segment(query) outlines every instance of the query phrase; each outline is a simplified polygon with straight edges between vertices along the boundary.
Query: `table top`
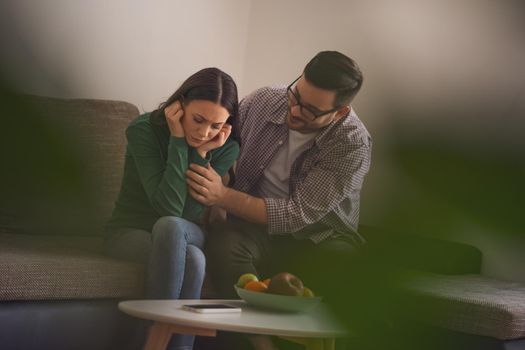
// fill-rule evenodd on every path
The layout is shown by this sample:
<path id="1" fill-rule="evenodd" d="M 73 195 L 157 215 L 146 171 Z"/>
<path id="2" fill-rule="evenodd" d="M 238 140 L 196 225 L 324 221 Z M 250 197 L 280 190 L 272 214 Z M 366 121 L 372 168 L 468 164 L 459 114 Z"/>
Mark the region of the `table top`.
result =
<path id="1" fill-rule="evenodd" d="M 130 315 L 140 318 L 191 327 L 227 331 L 294 337 L 311 337 L 319 338 L 348 336 L 351 334 L 333 318 L 327 308 L 321 303 L 312 310 L 306 313 L 283 313 L 254 307 L 241 300 L 228 300 L 208 299 L 206 300 L 133 300 L 120 302 L 118 306 L 120 310 Z M 201 314 L 185 310 L 181 307 L 186 304 L 205 304 L 223 303 L 241 307 L 242 311 L 238 313 Z"/>

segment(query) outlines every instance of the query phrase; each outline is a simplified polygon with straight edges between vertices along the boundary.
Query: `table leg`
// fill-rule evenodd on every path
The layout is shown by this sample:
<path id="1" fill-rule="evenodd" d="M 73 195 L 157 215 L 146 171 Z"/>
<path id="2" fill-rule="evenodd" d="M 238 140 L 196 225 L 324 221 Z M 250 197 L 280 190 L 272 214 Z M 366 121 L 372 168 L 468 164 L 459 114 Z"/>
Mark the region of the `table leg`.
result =
<path id="1" fill-rule="evenodd" d="M 309 338 L 291 337 L 287 337 L 281 336 L 281 338 L 290 341 L 300 344 L 305 346 L 305 350 L 335 350 L 335 338 Z"/>
<path id="2" fill-rule="evenodd" d="M 191 327 L 183 326 L 172 324 L 160 322 L 155 322 L 150 328 L 148 332 L 146 343 L 143 350 L 165 350 L 171 337 L 175 333 L 184 334 L 188 334 L 204 336 L 216 336 L 216 330 L 206 329 Z"/>

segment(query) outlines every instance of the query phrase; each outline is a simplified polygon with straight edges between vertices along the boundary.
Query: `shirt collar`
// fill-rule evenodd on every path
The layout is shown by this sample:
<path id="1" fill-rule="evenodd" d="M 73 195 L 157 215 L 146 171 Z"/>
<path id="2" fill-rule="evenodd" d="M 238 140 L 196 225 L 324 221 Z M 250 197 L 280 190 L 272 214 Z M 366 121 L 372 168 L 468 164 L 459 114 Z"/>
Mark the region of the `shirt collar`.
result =
<path id="1" fill-rule="evenodd" d="M 350 118 L 351 118 L 351 109 L 350 107 L 350 111 L 345 115 L 335 122 L 333 122 L 321 130 L 317 136 L 316 135 L 315 141 L 317 145 L 321 146 L 326 142 L 332 138 L 342 125 L 346 121 Z"/>

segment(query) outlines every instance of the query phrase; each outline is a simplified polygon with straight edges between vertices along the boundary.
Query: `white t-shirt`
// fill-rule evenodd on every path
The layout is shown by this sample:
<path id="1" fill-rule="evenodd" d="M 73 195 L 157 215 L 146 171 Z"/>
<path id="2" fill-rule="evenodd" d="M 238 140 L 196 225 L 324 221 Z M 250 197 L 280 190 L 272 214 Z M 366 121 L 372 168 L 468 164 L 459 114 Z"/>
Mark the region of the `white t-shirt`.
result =
<path id="1" fill-rule="evenodd" d="M 259 185 L 259 195 L 263 198 L 287 198 L 289 195 L 289 181 L 290 171 L 294 161 L 308 147 L 308 143 L 317 136 L 317 133 L 308 133 L 304 134 L 293 130 L 289 130 L 289 136 L 287 144 L 283 144 L 268 167 L 265 169 Z"/>

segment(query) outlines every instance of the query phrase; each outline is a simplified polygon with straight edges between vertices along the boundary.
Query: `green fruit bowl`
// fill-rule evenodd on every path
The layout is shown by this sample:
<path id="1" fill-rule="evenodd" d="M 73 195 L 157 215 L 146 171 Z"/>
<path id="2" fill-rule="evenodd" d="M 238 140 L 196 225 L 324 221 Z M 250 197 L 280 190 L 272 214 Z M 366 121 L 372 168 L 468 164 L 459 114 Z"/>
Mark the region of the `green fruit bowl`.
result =
<path id="1" fill-rule="evenodd" d="M 259 292 L 250 291 L 233 285 L 239 297 L 251 305 L 263 308 L 265 308 L 285 312 L 306 312 L 312 309 L 320 303 L 323 297 L 309 297 L 289 296 Z"/>

